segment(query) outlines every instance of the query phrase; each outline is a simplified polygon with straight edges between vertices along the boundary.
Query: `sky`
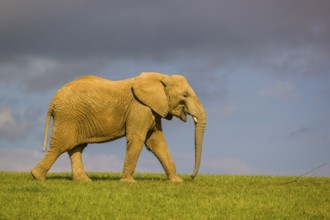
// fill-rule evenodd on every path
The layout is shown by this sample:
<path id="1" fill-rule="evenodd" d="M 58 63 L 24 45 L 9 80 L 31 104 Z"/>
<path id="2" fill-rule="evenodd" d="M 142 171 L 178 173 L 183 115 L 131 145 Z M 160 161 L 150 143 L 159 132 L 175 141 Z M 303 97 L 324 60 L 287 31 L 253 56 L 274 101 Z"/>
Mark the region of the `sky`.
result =
<path id="1" fill-rule="evenodd" d="M 65 0 L 0 0 L 0 171 L 30 171 L 45 154 L 41 152 L 47 108 L 52 96 L 67 82 L 84 75 L 95 75 L 114 80 L 124 79 L 137 76 L 141 72 L 151 71 L 169 74 L 183 74 L 188 80 L 206 109 L 207 122 L 200 173 L 215 174 L 300 175 L 330 160 L 330 1 L 326 0 L 169 0 L 165 1 Z M 192 173 L 194 164 L 194 125 L 191 118 L 185 124 L 178 119 L 170 121 L 163 120 L 163 126 L 168 145 L 179 173 Z M 87 171 L 102 172 L 121 172 L 125 156 L 126 140 L 122 138 L 113 142 L 88 145 L 83 154 L 84 165 Z M 144 148 L 138 162 L 136 172 L 163 172 L 161 165 L 153 155 Z M 69 157 L 64 153 L 52 167 L 51 172 L 70 171 Z M 330 176 L 330 164 L 327 164 L 307 175 Z"/>

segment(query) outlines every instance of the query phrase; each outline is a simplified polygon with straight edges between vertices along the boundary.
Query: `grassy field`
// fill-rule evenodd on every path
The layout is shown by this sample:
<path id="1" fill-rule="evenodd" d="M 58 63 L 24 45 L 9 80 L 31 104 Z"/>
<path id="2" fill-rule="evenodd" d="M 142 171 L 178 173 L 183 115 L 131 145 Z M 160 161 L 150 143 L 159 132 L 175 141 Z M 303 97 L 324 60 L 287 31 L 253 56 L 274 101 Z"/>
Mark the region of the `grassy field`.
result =
<path id="1" fill-rule="evenodd" d="M 135 174 L 135 178 L 139 181 L 135 184 L 125 184 L 118 181 L 121 174 L 115 173 L 88 173 L 93 180 L 93 183 L 82 183 L 72 182 L 70 173 L 58 173 L 48 174 L 48 179 L 42 182 L 34 181 L 29 173 L 22 173 L 0 172 L 0 219 L 330 219 L 330 178 L 321 178 L 309 177 L 299 178 L 298 182 L 286 183 L 296 178 L 294 177 L 244 176 L 216 175 L 199 175 L 194 181 L 190 181 L 188 175 L 181 175 L 186 181 L 181 184 L 175 184 L 168 182 L 162 174 Z"/>

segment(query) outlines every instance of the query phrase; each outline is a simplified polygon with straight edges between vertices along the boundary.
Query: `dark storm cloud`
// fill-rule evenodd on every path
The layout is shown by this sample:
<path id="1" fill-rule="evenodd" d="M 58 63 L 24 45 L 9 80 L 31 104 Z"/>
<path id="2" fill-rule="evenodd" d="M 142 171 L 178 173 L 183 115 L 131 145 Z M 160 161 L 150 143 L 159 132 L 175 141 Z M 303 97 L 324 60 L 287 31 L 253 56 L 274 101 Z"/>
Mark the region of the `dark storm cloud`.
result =
<path id="1" fill-rule="evenodd" d="M 318 73 L 328 73 L 330 66 L 330 2 L 325 0 L 317 0 L 312 2 L 308 0 L 266 1 L 259 0 L 223 1 L 208 0 L 204 1 L 173 1 L 104 1 L 100 0 L 94 1 L 69 0 L 49 1 L 32 0 L 26 1 L 6 0 L 1 2 L 0 21 L 0 65 L 14 67 L 0 69 L 1 78 L 15 79 L 15 74 L 25 74 L 24 81 L 28 88 L 44 89 L 35 85 L 44 82 L 43 78 L 49 82 L 49 76 L 54 79 L 69 79 L 77 75 L 80 69 L 96 72 L 102 64 L 115 62 L 119 60 L 130 61 L 158 62 L 162 64 L 173 65 L 181 61 L 177 69 L 190 69 L 192 75 L 204 74 L 208 73 L 211 81 L 217 69 L 232 65 L 245 65 L 251 68 L 269 71 L 294 74 L 299 73 L 313 74 Z M 42 70 L 33 69 L 34 62 L 31 57 L 55 62 Z M 31 74 L 24 72 L 24 68 L 18 68 L 25 65 L 26 60 L 30 61 Z M 69 71 L 75 72 L 68 76 Z"/>
<path id="2" fill-rule="evenodd" d="M 56 3 L 40 2 L 40 4 L 22 3 L 18 4 L 17 13 L 4 12 L 4 33 L 2 34 L 3 52 L 9 55 L 19 53 L 36 53 L 48 56 L 55 56 L 59 58 L 76 56 L 106 56 L 118 58 L 136 57 L 165 58 L 177 51 L 192 52 L 197 49 L 217 46 L 214 42 L 221 43 L 232 40 L 232 36 L 226 34 L 226 28 L 222 23 L 220 5 L 210 2 L 210 5 L 196 2 L 158 2 L 148 1 L 136 3 L 121 3 L 105 1 L 86 2 L 85 1 L 60 1 Z M 219 31 L 225 31 L 219 35 Z"/>
<path id="3" fill-rule="evenodd" d="M 176 51 L 191 52 L 201 52 L 208 53 L 208 50 L 240 51 L 262 46 L 281 43 L 283 47 L 293 47 L 308 43 L 312 43 L 329 48 L 328 42 L 329 36 L 329 16 L 330 2 L 318 0 L 311 2 L 306 0 L 292 1 L 262 1 L 258 0 L 248 1 L 141 1 L 133 1 L 129 3 L 125 1 L 81 1 L 77 0 L 61 1 L 36 1 L 23 1 L 14 1 L 16 5 L 2 9 L 2 17 L 1 40 L 3 49 L 1 54 L 22 53 L 39 53 L 45 55 L 60 56 L 88 56 L 102 55 L 118 57 L 122 56 L 126 57 L 135 56 L 159 57 L 168 56 Z"/>
<path id="4" fill-rule="evenodd" d="M 39 56 L 31 56 L 28 55 L 24 56 L 19 56 L 11 60 L 0 61 L 0 65 L 1 81 L 6 82 L 14 82 L 28 91 L 33 92 L 39 92 L 58 87 L 62 84 L 83 74 L 91 74 L 96 71 L 102 66 L 102 62 L 91 58 L 87 60 L 77 59 L 58 60 Z"/>

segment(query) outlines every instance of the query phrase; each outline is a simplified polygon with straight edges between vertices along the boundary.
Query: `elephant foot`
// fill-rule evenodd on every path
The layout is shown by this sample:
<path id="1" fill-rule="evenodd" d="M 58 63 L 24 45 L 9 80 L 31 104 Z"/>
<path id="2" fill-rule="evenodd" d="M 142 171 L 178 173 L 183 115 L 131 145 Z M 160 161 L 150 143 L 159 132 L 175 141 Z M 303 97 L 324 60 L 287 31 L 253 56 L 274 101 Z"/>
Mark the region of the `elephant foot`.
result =
<path id="1" fill-rule="evenodd" d="M 182 183 L 183 181 L 181 178 L 175 175 L 176 176 L 169 177 L 169 181 L 173 183 Z"/>
<path id="2" fill-rule="evenodd" d="M 40 169 L 36 167 L 31 171 L 31 175 L 32 175 L 34 179 L 42 181 L 43 180 L 45 180 L 46 174 L 45 172 Z"/>
<path id="3" fill-rule="evenodd" d="M 136 181 L 133 177 L 129 177 L 123 178 L 123 176 L 120 180 L 120 182 L 127 183 L 136 183 Z"/>

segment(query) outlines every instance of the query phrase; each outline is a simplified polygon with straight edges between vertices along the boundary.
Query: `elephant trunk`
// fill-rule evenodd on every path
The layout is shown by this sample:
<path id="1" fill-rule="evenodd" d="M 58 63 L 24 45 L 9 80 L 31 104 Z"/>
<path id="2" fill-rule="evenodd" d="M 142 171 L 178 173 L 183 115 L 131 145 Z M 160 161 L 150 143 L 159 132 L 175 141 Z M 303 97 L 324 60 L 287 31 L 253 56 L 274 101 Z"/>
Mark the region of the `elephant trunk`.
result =
<path id="1" fill-rule="evenodd" d="M 196 176 L 198 172 L 200 166 L 202 150 L 203 138 L 206 125 L 206 114 L 204 109 L 198 100 L 198 111 L 196 115 L 193 115 L 193 118 L 195 122 L 195 165 L 193 173 L 191 176 L 191 177 L 193 180 Z"/>

